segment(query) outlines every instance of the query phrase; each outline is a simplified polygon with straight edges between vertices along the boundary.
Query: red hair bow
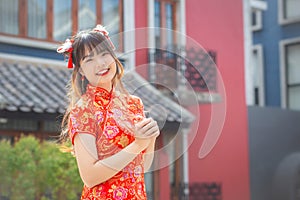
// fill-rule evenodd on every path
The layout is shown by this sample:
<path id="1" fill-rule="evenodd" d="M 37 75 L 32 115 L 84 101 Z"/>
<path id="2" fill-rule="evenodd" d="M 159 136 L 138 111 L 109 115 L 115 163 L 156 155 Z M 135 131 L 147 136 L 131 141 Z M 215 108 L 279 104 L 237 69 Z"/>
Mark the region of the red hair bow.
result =
<path id="1" fill-rule="evenodd" d="M 72 41 L 70 39 L 66 39 L 65 43 L 61 45 L 61 46 L 57 48 L 57 52 L 60 53 L 64 53 L 68 52 L 69 54 L 68 64 L 68 68 L 73 68 L 72 53 L 73 49 L 72 45 Z"/>

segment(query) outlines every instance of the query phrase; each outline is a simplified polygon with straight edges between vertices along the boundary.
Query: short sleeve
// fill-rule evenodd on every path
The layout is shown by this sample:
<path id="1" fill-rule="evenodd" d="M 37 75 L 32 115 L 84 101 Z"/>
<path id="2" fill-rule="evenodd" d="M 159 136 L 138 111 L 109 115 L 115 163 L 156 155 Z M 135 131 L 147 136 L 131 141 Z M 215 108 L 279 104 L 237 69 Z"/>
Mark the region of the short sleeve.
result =
<path id="1" fill-rule="evenodd" d="M 70 114 L 69 123 L 69 136 L 72 143 L 74 146 L 74 138 L 77 133 L 85 133 L 90 134 L 96 137 L 96 129 L 95 118 L 94 114 L 89 107 L 82 107 L 76 106 L 75 108 L 71 110 Z"/>
<path id="2" fill-rule="evenodd" d="M 131 98 L 130 106 L 130 110 L 135 114 L 133 115 L 145 117 L 144 110 L 144 106 L 141 99 L 139 97 L 135 96 L 132 95 Z"/>

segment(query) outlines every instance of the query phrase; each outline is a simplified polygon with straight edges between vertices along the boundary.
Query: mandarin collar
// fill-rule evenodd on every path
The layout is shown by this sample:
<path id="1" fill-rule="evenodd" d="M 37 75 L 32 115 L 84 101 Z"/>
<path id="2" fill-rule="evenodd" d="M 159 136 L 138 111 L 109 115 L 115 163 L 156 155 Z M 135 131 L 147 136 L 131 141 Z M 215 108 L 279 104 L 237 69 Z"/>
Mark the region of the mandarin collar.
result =
<path id="1" fill-rule="evenodd" d="M 107 106 L 111 100 L 113 96 L 115 90 L 113 86 L 110 92 L 107 90 L 101 87 L 95 86 L 90 85 L 92 84 L 88 84 L 87 87 L 86 93 L 94 97 L 94 102 L 100 106 Z"/>

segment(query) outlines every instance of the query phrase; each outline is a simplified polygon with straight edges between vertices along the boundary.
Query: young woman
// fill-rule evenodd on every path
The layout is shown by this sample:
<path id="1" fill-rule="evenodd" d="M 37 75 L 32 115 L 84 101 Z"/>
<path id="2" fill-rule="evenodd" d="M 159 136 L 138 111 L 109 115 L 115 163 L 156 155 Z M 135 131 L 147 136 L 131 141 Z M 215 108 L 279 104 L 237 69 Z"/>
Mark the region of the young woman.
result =
<path id="1" fill-rule="evenodd" d="M 144 180 L 144 171 L 150 168 L 153 158 L 153 154 L 156 138 L 159 134 L 159 129 L 156 122 L 151 118 L 145 118 L 142 103 L 138 97 L 128 94 L 121 81 L 124 69 L 114 52 L 114 47 L 104 27 L 98 25 L 92 30 L 88 30 L 80 32 L 69 39 L 61 46 L 56 50 L 69 57 L 68 65 L 69 69 L 74 67 L 69 87 L 69 105 L 63 120 L 63 130 L 61 134 L 62 139 L 68 135 L 72 143 L 79 170 L 84 186 L 81 198 L 85 200 L 112 199 L 122 200 L 125 199 L 147 199 Z"/>

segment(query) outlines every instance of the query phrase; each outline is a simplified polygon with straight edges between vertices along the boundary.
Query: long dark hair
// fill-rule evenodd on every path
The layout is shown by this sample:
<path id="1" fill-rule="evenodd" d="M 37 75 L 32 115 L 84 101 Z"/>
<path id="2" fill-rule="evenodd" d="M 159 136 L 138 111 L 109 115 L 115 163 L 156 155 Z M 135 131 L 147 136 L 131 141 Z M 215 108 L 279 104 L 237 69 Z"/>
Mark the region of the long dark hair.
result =
<path id="1" fill-rule="evenodd" d="M 86 30 L 78 33 L 71 38 L 73 51 L 72 52 L 72 58 L 74 66 L 71 78 L 67 86 L 68 96 L 68 105 L 61 124 L 62 129 L 60 136 L 60 141 L 64 141 L 67 139 L 69 128 L 68 130 L 70 112 L 80 98 L 85 92 L 88 82 L 79 72 L 81 59 L 86 55 L 86 51 L 91 51 L 96 50 L 96 52 L 100 52 L 105 51 L 109 52 L 114 59 L 117 67 L 116 73 L 112 81 L 114 88 L 118 90 L 124 94 L 128 95 L 127 91 L 122 84 L 121 79 L 124 73 L 124 68 L 123 66 L 117 57 L 113 49 L 109 39 L 101 33 L 93 30 Z M 67 53 L 66 51 L 66 56 L 71 56 Z"/>

